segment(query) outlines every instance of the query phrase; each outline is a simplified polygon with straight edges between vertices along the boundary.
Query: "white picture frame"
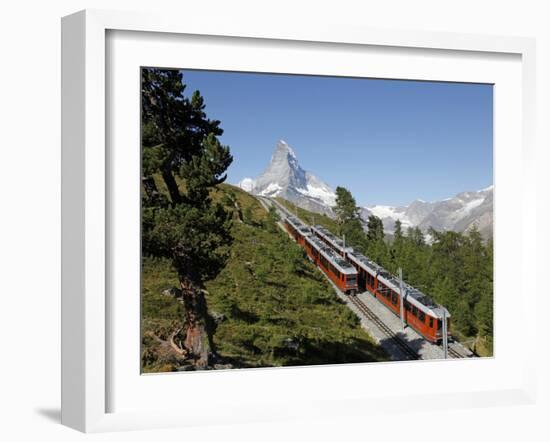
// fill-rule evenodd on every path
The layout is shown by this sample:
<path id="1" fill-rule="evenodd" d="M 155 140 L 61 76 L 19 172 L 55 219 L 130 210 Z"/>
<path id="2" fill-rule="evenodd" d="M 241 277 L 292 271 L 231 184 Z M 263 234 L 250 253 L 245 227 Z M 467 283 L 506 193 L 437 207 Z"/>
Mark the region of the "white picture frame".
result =
<path id="1" fill-rule="evenodd" d="M 192 425 L 226 422 L 241 422 L 334 415 L 336 402 L 340 413 L 363 415 L 382 410 L 407 410 L 413 402 L 416 409 L 426 409 L 496 405 L 504 403 L 533 403 L 535 395 L 535 374 L 534 339 L 536 324 L 530 321 L 523 332 L 527 342 L 519 358 L 522 369 L 512 381 L 497 388 L 464 390 L 460 392 L 377 396 L 376 401 L 361 400 L 370 397 L 361 389 L 354 395 L 310 397 L 309 407 L 284 405 L 281 399 L 261 408 L 252 402 L 254 391 L 233 400 L 234 408 L 223 411 L 227 405 L 220 401 L 219 410 L 206 415 L 200 406 L 192 413 L 171 409 L 112 411 L 109 404 L 111 357 L 108 330 L 112 320 L 106 289 L 108 285 L 108 245 L 111 240 L 107 226 L 110 205 L 106 122 L 109 117 L 107 105 L 109 91 L 106 76 L 108 50 L 107 37 L 108 32 L 140 32 L 176 36 L 216 36 L 222 39 L 245 39 L 258 41 L 285 42 L 286 46 L 300 43 L 337 45 L 341 47 L 374 47 L 381 51 L 397 48 L 473 54 L 480 59 L 493 53 L 518 57 L 521 65 L 521 121 L 514 122 L 521 130 L 522 187 L 519 192 L 522 202 L 521 220 L 520 273 L 525 274 L 535 266 L 535 185 L 532 171 L 534 155 L 535 42 L 527 38 L 367 29 L 325 24 L 295 26 L 278 23 L 251 23 L 246 20 L 219 22 L 206 17 L 184 22 L 168 15 L 87 10 L 62 18 L 62 368 L 62 423 L 85 432 Z M 279 370 L 238 370 L 234 374 L 203 373 L 176 375 L 191 376 L 196 383 L 214 374 L 218 384 L 227 379 L 248 378 L 252 386 L 265 384 L 266 380 L 279 387 L 293 379 L 307 383 L 304 369 Z M 516 300 L 518 312 L 535 303 L 536 288 L 534 281 L 521 286 Z M 358 376 L 365 365 L 352 367 L 327 367 L 322 375 L 328 378 L 338 375 L 338 370 L 345 370 L 346 376 Z M 391 366 L 397 375 L 412 366 Z M 169 376 L 163 376 L 163 384 L 173 383 Z"/>

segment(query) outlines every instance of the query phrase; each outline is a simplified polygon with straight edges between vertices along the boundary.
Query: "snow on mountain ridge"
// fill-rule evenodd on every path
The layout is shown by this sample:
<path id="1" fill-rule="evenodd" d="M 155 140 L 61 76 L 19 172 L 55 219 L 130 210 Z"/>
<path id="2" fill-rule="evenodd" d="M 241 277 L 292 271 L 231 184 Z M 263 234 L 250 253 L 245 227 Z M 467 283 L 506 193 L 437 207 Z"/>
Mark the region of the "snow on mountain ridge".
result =
<path id="1" fill-rule="evenodd" d="M 431 227 L 440 230 L 464 231 L 475 224 L 485 237 L 492 236 L 493 216 L 493 185 L 477 191 L 461 192 L 453 197 L 431 202 L 425 202 L 417 199 L 407 206 L 397 207 L 377 205 L 362 208 L 362 216 L 366 219 L 372 214 L 382 219 L 386 233 L 392 233 L 395 227 L 395 221 L 400 220 L 404 228 L 418 226 L 424 231 Z"/>
<path id="2" fill-rule="evenodd" d="M 238 183 L 238 186 L 242 188 L 244 190 L 248 192 L 249 192 L 254 188 L 255 182 L 252 178 L 247 178 L 249 177 L 245 178 Z"/>
<path id="3" fill-rule="evenodd" d="M 271 161 L 263 172 L 256 179 L 248 178 L 243 179 L 238 186 L 251 193 L 264 196 L 280 196 L 289 200 L 306 209 L 329 215 L 333 215 L 331 207 L 335 205 L 336 195 L 330 186 L 312 174 L 304 170 L 299 163 L 295 151 L 283 140 L 279 140 L 271 157 Z"/>
<path id="4" fill-rule="evenodd" d="M 267 187 L 260 192 L 259 195 L 266 196 L 272 196 L 270 197 L 278 196 L 282 189 L 282 187 L 276 183 L 270 183 Z"/>
<path id="5" fill-rule="evenodd" d="M 278 143 L 278 144 L 283 145 L 285 146 L 288 151 L 288 154 L 293 158 L 297 160 L 296 154 L 295 153 L 293 149 L 284 140 L 280 139 Z"/>

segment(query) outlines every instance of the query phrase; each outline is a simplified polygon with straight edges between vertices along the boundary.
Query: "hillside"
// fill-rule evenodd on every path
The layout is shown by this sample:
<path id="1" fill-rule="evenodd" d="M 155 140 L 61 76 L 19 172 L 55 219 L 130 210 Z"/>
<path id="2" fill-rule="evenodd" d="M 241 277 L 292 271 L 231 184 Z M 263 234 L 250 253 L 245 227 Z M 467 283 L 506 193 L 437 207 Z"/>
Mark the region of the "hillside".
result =
<path id="1" fill-rule="evenodd" d="M 386 355 L 360 326 L 357 317 L 339 301 L 322 275 L 306 258 L 301 248 L 277 227 L 256 199 L 238 188 L 221 184 L 213 194 L 214 199 L 222 202 L 235 213 L 232 234 L 234 239 L 226 267 L 216 278 L 206 283 L 208 310 L 215 327 L 214 344 L 220 357 L 219 367 L 258 367 L 377 361 L 386 360 Z M 185 368 L 184 356 L 178 353 L 178 330 L 182 328 L 183 307 L 176 297 L 177 278 L 168 260 L 144 257 L 142 264 L 142 355 L 145 372 L 171 371 Z"/>

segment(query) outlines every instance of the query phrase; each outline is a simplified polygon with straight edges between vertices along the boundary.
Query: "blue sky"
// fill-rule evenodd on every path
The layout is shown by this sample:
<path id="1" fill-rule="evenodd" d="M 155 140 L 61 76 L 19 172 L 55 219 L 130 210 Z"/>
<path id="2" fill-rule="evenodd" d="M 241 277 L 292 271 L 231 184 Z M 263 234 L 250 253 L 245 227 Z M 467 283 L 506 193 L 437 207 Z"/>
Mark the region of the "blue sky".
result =
<path id="1" fill-rule="evenodd" d="M 360 205 L 382 204 L 395 205 L 407 204 L 415 199 L 430 201 L 450 197 L 461 191 L 481 189 L 492 184 L 493 168 L 493 87 L 489 85 L 285 75 L 199 71 L 184 70 L 184 81 L 187 85 L 186 94 L 198 89 L 205 98 L 206 112 L 209 118 L 221 120 L 224 131 L 221 141 L 230 146 L 235 160 L 228 171 L 228 182 L 236 183 L 245 177 L 255 177 L 264 170 L 279 139 L 284 139 L 294 150 L 302 167 L 310 171 L 334 188 L 339 185 L 349 188 Z"/>

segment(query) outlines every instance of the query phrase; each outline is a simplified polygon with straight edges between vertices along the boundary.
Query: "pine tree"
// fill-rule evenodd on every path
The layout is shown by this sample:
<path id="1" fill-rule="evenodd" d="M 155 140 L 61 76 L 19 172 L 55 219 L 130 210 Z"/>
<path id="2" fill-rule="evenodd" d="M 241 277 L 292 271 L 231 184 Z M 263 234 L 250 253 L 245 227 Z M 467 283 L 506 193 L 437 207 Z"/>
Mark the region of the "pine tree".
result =
<path id="1" fill-rule="evenodd" d="M 338 186 L 336 189 L 336 203 L 334 210 L 339 230 L 338 234 L 341 236 L 345 236 L 347 244 L 351 245 L 359 250 L 364 250 L 366 244 L 362 221 L 360 215 L 360 209 L 357 207 L 356 202 L 350 191 L 343 187 Z"/>
<path id="2" fill-rule="evenodd" d="M 227 250 L 232 240 L 230 233 L 232 215 L 224 210 L 221 204 L 211 202 L 210 189 L 226 180 L 225 172 L 233 160 L 228 147 L 221 145 L 217 137 L 222 134 L 219 121 L 206 119 L 204 100 L 196 90 L 190 99 L 184 95 L 183 75 L 181 71 L 147 68 L 142 70 L 142 122 L 145 135 L 142 139 L 143 156 L 142 175 L 143 190 L 142 203 L 142 254 L 170 258 L 179 278 L 185 309 L 185 346 L 198 367 L 205 367 L 211 364 L 214 353 L 204 290 L 204 281 L 216 276 L 223 267 L 227 258 Z M 157 188 L 157 177 L 161 178 L 168 191 L 168 197 L 161 195 Z"/>
<path id="3" fill-rule="evenodd" d="M 403 239 L 402 224 L 402 223 L 398 218 L 395 222 L 394 231 L 394 242 L 399 243 L 401 243 Z"/>
<path id="4" fill-rule="evenodd" d="M 402 229 L 402 224 L 400 220 L 396 220 L 394 228 L 393 241 L 389 253 L 390 264 L 389 269 L 392 273 L 397 273 L 398 269 L 402 267 L 403 241 L 404 239 Z"/>
<path id="5" fill-rule="evenodd" d="M 367 226 L 368 230 L 367 234 L 367 238 L 369 242 L 383 241 L 384 237 L 384 229 L 383 225 L 382 220 L 374 215 L 369 215 L 367 222 Z"/>
<path id="6" fill-rule="evenodd" d="M 339 224 L 343 224 L 349 220 L 359 218 L 359 209 L 356 204 L 356 202 L 352 195 L 350 191 L 344 187 L 338 186 L 336 189 L 336 204 L 334 208 L 334 211 L 336 215 L 337 221 Z"/>

